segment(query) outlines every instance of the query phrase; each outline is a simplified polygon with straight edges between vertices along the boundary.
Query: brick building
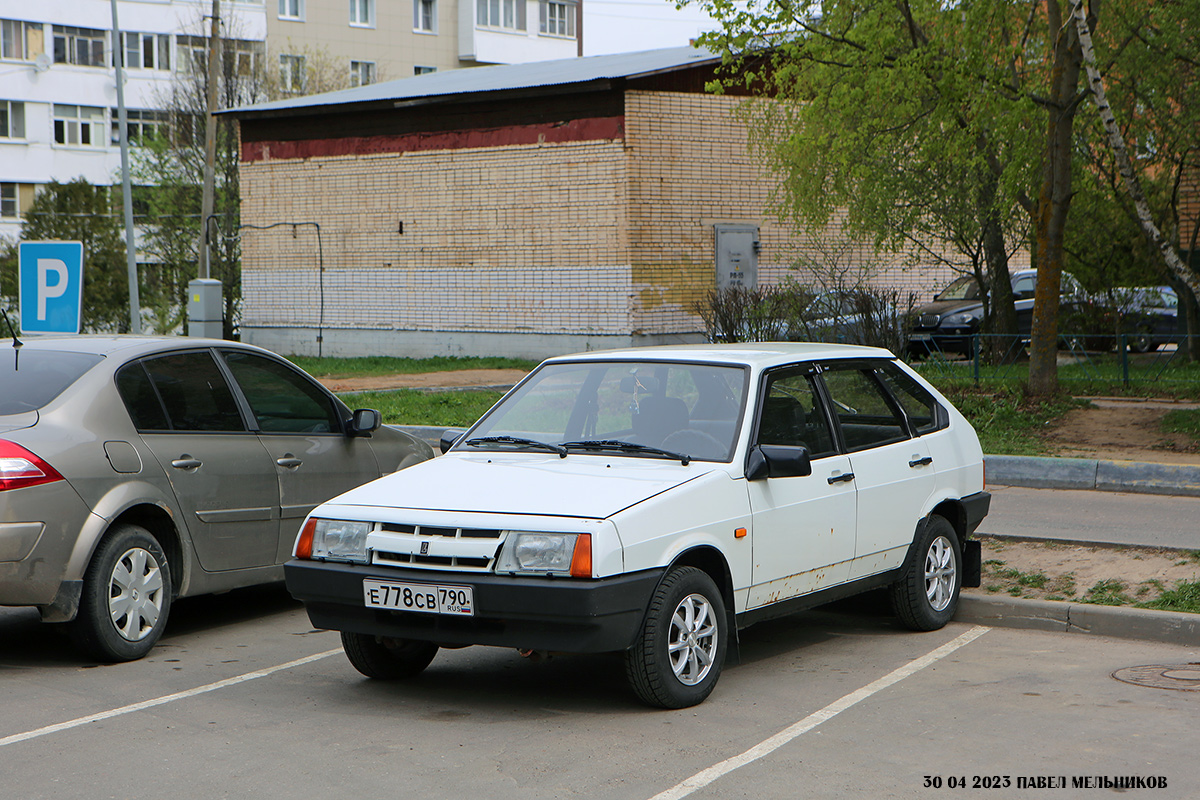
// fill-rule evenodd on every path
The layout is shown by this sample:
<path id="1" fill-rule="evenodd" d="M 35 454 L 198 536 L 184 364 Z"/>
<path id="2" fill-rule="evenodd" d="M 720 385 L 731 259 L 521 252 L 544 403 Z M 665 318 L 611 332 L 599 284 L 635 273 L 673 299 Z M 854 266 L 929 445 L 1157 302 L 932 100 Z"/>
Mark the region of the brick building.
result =
<path id="1" fill-rule="evenodd" d="M 908 273 L 903 259 L 858 249 L 835 233 L 794 237 L 767 211 L 771 182 L 747 151 L 746 131 L 733 112 L 742 99 L 703 92 L 720 60 L 690 47 L 640 53 L 452 71 L 237 110 L 242 138 L 243 299 L 242 339 L 283 352 L 300 354 L 509 355 L 532 357 L 606 347 L 702 340 L 702 322 L 690 309 L 713 286 L 722 282 L 777 283 L 807 247 L 810 259 L 828 258 L 856 268 L 870 263 L 875 282 L 927 294 L 945 282 L 949 273 Z"/>

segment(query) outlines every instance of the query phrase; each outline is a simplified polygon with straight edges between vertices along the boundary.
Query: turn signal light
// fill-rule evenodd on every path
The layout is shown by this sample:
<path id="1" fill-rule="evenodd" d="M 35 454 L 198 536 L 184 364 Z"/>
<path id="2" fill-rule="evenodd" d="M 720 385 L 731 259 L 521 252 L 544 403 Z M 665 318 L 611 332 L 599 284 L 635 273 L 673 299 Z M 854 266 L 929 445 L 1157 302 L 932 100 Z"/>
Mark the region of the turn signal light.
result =
<path id="1" fill-rule="evenodd" d="M 570 568 L 570 575 L 573 577 L 588 578 L 592 577 L 592 562 L 591 539 L 590 534 L 582 533 L 577 535 Z"/>
<path id="2" fill-rule="evenodd" d="M 296 559 L 312 560 L 313 541 L 317 524 L 316 518 L 309 518 L 302 529 L 297 540 L 295 552 Z"/>

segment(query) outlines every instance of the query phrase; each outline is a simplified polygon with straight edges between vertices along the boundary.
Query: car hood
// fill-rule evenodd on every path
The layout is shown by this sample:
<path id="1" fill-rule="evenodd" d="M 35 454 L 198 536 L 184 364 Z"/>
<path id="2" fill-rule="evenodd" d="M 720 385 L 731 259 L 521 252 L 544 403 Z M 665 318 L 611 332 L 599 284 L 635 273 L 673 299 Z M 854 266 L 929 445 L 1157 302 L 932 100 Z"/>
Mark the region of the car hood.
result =
<path id="1" fill-rule="evenodd" d="M 642 501 L 725 466 L 717 463 L 692 461 L 687 467 L 674 460 L 582 454 L 573 454 L 561 459 L 554 454 L 500 453 L 451 453 L 388 475 L 336 497 L 313 513 L 318 517 L 326 507 L 340 507 L 358 516 L 354 507 L 378 506 L 409 509 L 572 517 L 603 519 Z"/>
<path id="2" fill-rule="evenodd" d="M 953 313 L 959 313 L 976 309 L 982 309 L 982 304 L 976 300 L 946 300 L 931 302 L 918 307 L 914 313 L 918 315 L 935 314 L 943 316 Z"/>
<path id="3" fill-rule="evenodd" d="M 20 413 L 0 416 L 0 433 L 9 432 L 33 427 L 39 421 L 39 413 L 36 411 L 29 411 Z"/>

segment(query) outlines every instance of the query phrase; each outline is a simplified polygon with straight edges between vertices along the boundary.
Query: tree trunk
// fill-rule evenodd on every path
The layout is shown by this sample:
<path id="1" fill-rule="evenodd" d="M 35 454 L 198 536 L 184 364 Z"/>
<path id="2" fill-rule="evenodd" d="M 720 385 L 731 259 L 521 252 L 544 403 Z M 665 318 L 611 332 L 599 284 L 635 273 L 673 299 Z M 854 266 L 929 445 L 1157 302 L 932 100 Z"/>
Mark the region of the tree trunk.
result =
<path id="1" fill-rule="evenodd" d="M 1046 150 L 1035 220 L 1038 277 L 1036 286 L 1031 338 L 1029 389 L 1034 396 L 1052 395 L 1058 391 L 1057 357 L 1057 326 L 1064 252 L 1064 236 L 1072 189 L 1072 134 L 1077 105 L 1076 91 L 1081 70 L 1081 53 L 1078 35 L 1074 26 L 1063 27 L 1061 10 L 1058 0 L 1047 0 L 1048 31 L 1055 36 L 1054 62 L 1051 73 L 1049 101 L 1047 107 Z"/>

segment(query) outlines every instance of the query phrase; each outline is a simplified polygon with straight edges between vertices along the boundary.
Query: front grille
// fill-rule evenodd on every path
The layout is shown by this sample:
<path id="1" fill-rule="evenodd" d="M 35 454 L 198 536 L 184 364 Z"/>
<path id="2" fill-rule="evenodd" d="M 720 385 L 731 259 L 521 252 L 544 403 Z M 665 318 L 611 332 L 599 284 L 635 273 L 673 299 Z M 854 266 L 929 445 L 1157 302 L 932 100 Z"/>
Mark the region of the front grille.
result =
<path id="1" fill-rule="evenodd" d="M 918 326 L 923 328 L 928 327 L 936 327 L 941 317 L 937 314 L 927 313 L 920 316 L 918 322 Z"/>
<path id="2" fill-rule="evenodd" d="M 414 567 L 433 570 L 490 571 L 502 540 L 502 530 L 496 529 L 456 528 L 389 523 L 382 523 L 370 540 L 373 564 Z"/>

